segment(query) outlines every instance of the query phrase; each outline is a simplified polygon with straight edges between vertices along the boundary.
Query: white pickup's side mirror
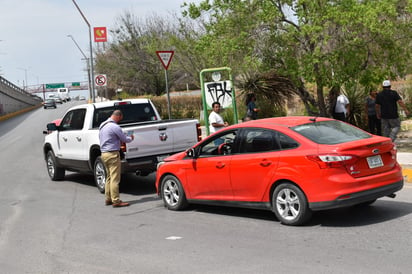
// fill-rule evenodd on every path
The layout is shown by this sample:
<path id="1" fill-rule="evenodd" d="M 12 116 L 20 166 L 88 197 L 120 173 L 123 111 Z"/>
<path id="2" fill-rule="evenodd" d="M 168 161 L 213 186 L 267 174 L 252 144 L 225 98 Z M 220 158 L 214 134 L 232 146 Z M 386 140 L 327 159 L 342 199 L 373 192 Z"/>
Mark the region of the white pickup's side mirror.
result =
<path id="1" fill-rule="evenodd" d="M 57 125 L 54 123 L 48 123 L 46 126 L 48 131 L 54 131 L 58 129 Z"/>

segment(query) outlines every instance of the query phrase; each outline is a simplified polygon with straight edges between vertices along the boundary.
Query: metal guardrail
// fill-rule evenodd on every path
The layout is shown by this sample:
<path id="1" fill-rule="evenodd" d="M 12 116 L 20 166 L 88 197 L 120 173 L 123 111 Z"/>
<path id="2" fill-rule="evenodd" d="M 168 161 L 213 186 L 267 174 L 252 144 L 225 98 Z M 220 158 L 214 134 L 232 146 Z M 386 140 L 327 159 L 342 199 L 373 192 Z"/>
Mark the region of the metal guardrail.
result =
<path id="1" fill-rule="evenodd" d="M 4 78 L 0 76 L 0 85 L 3 85 L 8 87 L 13 90 L 17 92 L 24 93 L 26 93 L 23 89 L 10 82 Z M 1 88 L 0 91 L 2 91 Z"/>

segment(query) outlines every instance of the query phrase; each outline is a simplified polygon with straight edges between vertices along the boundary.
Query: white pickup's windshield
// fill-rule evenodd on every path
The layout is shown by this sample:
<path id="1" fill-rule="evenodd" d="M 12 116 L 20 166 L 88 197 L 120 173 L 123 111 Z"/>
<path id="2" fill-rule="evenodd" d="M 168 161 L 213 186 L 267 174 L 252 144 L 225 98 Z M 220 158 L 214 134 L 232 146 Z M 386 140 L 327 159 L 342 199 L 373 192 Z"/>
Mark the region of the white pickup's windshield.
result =
<path id="1" fill-rule="evenodd" d="M 117 109 L 121 110 L 123 114 L 123 118 L 119 124 L 126 124 L 153 121 L 157 119 L 155 112 L 151 104 L 147 103 L 142 103 L 138 104 L 121 104 L 108 107 L 104 108 L 100 108 L 95 110 L 93 120 L 93 127 L 95 128 L 99 127 L 101 123 L 109 118 L 113 111 Z"/>

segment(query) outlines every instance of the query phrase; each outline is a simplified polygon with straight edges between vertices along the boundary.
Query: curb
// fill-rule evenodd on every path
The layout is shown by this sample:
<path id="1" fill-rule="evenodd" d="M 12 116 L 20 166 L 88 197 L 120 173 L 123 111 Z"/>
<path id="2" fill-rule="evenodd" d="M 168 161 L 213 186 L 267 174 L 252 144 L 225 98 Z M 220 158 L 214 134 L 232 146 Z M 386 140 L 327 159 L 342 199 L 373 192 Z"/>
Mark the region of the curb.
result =
<path id="1" fill-rule="evenodd" d="M 404 183 L 407 183 L 412 184 L 412 167 L 409 165 L 401 165 L 402 167 L 402 173 L 404 177 Z"/>
<path id="2" fill-rule="evenodd" d="M 38 104 L 40 105 L 31 106 L 33 107 L 28 107 L 24 109 L 18 111 L 5 114 L 1 116 L 0 117 L 0 122 L 4 121 L 17 116 L 24 113 L 31 111 L 38 108 L 42 107 L 42 104 Z"/>

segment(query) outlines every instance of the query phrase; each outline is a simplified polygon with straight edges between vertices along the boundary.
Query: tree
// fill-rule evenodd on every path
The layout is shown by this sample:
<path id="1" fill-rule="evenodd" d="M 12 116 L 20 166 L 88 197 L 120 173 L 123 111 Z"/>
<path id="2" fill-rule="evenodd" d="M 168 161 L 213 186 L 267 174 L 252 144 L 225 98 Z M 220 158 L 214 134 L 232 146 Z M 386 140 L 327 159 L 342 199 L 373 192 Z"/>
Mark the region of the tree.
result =
<path id="1" fill-rule="evenodd" d="M 170 47 L 169 37 L 173 35 L 173 27 L 164 19 L 154 16 L 147 18 L 145 22 L 134 17 L 130 12 L 126 12 L 124 15 L 119 17 L 117 25 L 111 32 L 114 38 L 107 48 L 97 53 L 96 60 L 96 66 L 97 70 L 104 72 L 112 79 L 109 83 L 110 87 L 121 88 L 128 91 L 128 93 L 137 95 L 146 94 L 161 95 L 165 90 L 165 81 L 163 68 L 156 55 L 157 50 Z"/>
<path id="2" fill-rule="evenodd" d="M 277 73 L 290 79 L 294 86 L 294 92 L 302 98 L 308 113 L 316 112 L 320 115 L 327 116 L 325 92 L 334 88 L 349 87 L 359 83 L 366 87 L 375 84 L 385 78 L 402 77 L 411 70 L 408 61 L 411 55 L 410 46 L 411 2 L 402 0 L 295 0 L 262 0 L 258 1 L 232 0 L 217 0 L 213 1 L 203 1 L 199 4 L 185 3 L 185 10 L 183 14 L 195 19 L 202 17 L 206 32 L 197 45 L 203 51 L 207 50 L 212 57 L 242 71 L 252 68 L 262 72 L 275 69 Z M 316 88 L 315 97 L 308 90 L 308 86 L 314 83 Z M 224 43 L 211 43 L 211 41 L 224 41 Z M 205 24 L 204 17 L 209 18 Z"/>

